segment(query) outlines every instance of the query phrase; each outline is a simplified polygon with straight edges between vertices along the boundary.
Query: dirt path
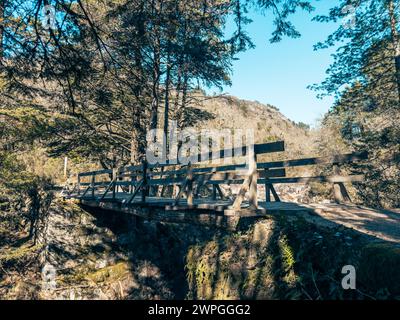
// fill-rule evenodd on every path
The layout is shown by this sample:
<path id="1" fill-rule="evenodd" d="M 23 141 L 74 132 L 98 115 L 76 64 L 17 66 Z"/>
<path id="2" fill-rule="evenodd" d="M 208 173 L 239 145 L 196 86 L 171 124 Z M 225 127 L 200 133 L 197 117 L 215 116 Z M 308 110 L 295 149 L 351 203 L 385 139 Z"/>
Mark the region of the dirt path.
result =
<path id="1" fill-rule="evenodd" d="M 286 203 L 272 203 L 263 205 L 271 212 L 283 212 L 301 214 L 307 219 L 319 224 L 331 225 L 331 226 L 339 224 L 376 238 L 382 240 L 400 243 L 400 210 L 377 210 L 361 206 L 350 204 L 335 204 L 331 203 L 325 204 L 306 204 Z"/>
<path id="2" fill-rule="evenodd" d="M 315 213 L 323 218 L 356 230 L 358 231 L 383 240 L 400 243 L 400 212 L 385 210 L 375 210 L 361 206 L 351 205 L 323 204 L 325 205 L 313 205 Z"/>

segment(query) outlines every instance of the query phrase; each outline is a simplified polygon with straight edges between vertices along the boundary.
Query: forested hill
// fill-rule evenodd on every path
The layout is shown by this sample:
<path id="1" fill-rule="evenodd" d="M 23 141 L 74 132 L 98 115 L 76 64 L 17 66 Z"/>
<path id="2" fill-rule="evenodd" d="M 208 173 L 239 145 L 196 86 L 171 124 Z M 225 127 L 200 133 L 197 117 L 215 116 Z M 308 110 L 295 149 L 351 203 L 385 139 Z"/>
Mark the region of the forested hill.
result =
<path id="1" fill-rule="evenodd" d="M 283 115 L 277 107 L 267 104 L 263 104 L 257 101 L 252 101 L 244 100 L 231 96 L 224 95 L 216 97 L 206 97 L 195 104 L 197 108 L 202 109 L 202 121 L 198 123 L 199 128 L 219 129 L 223 128 L 236 129 L 254 129 L 256 143 L 262 143 L 279 140 L 284 140 L 286 146 L 287 154 L 291 156 L 304 155 L 313 153 L 314 147 L 314 133 L 308 126 L 302 123 L 296 123 Z"/>

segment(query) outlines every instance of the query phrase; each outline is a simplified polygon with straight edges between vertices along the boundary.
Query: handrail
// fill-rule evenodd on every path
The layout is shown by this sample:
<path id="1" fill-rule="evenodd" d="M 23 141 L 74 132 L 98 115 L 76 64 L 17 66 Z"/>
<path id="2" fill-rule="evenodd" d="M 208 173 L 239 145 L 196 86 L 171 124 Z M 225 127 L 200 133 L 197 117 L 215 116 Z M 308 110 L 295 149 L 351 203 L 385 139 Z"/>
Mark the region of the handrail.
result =
<path id="1" fill-rule="evenodd" d="M 285 146 L 284 141 L 277 141 L 275 142 L 257 144 L 230 149 L 220 149 L 222 150 L 208 152 L 196 155 L 198 161 L 193 161 L 193 158 L 189 157 L 184 157 L 180 159 L 167 160 L 165 164 L 153 164 L 149 165 L 149 168 L 162 167 L 176 165 L 180 165 L 180 163 L 187 163 L 191 162 L 192 165 L 201 163 L 202 162 L 210 161 L 218 159 L 233 158 L 239 156 L 247 156 L 250 148 L 250 154 L 253 150 L 255 155 L 277 152 L 281 152 L 285 151 Z"/>
<path id="2" fill-rule="evenodd" d="M 110 174 L 112 173 L 112 169 L 102 169 L 104 170 L 99 170 L 87 172 L 80 173 L 77 175 L 81 177 L 88 176 L 104 174 Z"/>
<path id="3" fill-rule="evenodd" d="M 141 202 L 145 203 L 150 190 L 159 190 L 153 188 L 175 185 L 179 186 L 178 196 L 174 200 L 174 204 L 177 204 L 181 196 L 185 195 L 188 205 L 192 205 L 194 197 L 198 196 L 199 188 L 212 185 L 212 200 L 216 199 L 217 190 L 222 200 L 226 198 L 218 185 L 225 184 L 242 184 L 241 188 L 234 204 L 235 209 L 240 207 L 246 193 L 251 192 L 250 197 L 253 205 L 257 206 L 257 184 L 265 185 L 266 201 L 271 201 L 271 192 L 277 202 L 281 200 L 274 188 L 274 184 L 296 183 L 308 183 L 314 181 L 333 183 L 340 186 L 341 193 L 345 189 L 343 183 L 350 182 L 360 182 L 364 179 L 363 175 L 351 175 L 341 176 L 336 169 L 333 176 L 291 177 L 287 177 L 285 168 L 325 164 L 330 164 L 337 168 L 340 164 L 352 163 L 368 159 L 368 152 L 357 152 L 325 157 L 319 157 L 267 162 L 257 162 L 257 155 L 267 153 L 284 151 L 284 141 L 254 145 L 254 154 L 249 163 L 213 165 L 198 166 L 206 161 L 193 162 L 187 165 L 171 163 L 163 164 L 149 164 L 145 161 L 140 165 L 122 167 L 117 169 L 107 169 L 78 173 L 77 197 L 84 198 L 91 189 L 91 197 L 100 201 L 104 201 L 111 190 L 112 190 L 114 200 L 116 193 L 130 193 L 125 205 L 133 203 L 136 196 L 141 193 Z M 243 156 L 243 150 L 246 154 L 249 149 L 244 147 L 232 150 L 227 154 L 224 149 L 216 152 L 222 157 L 235 157 L 235 150 L 241 150 Z M 96 175 L 110 174 L 110 179 L 106 181 L 96 181 Z M 81 182 L 81 177 L 92 177 L 90 182 Z M 87 187 L 82 195 L 80 187 Z M 164 170 L 168 166 L 175 166 L 170 170 Z M 161 199 L 165 192 L 161 191 Z M 131 179 L 129 181 L 123 180 L 127 178 Z M 210 158 L 207 162 L 214 160 Z M 101 193 L 102 188 L 106 189 Z"/>
<path id="4" fill-rule="evenodd" d="M 258 168 L 277 168 L 292 167 L 312 165 L 325 164 L 341 164 L 355 162 L 368 159 L 368 152 L 364 151 L 362 152 L 356 152 L 345 154 L 332 156 L 308 158 L 291 160 L 270 162 L 258 163 Z"/>

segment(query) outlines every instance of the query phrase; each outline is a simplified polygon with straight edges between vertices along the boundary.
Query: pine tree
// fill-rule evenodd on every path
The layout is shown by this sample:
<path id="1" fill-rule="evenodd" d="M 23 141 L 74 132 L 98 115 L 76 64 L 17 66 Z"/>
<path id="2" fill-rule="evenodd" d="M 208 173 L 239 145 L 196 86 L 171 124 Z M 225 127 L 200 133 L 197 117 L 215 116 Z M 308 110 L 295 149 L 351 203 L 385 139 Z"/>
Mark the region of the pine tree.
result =
<path id="1" fill-rule="evenodd" d="M 369 161 L 362 165 L 353 166 L 351 170 L 360 171 L 364 173 L 366 177 L 365 183 L 357 186 L 360 195 L 364 203 L 372 206 L 385 207 L 395 207 L 400 205 L 400 199 L 398 195 L 400 167 L 398 159 L 400 152 L 400 133 L 398 127 L 400 116 L 399 94 L 400 90 L 399 81 L 398 28 L 397 17 L 399 13 L 399 2 L 394 0 L 382 0 L 378 1 L 342 1 L 340 5 L 332 9 L 329 17 L 317 17 L 321 21 L 329 21 L 343 18 L 347 11 L 345 6 L 352 5 L 356 6 L 355 15 L 351 27 L 343 25 L 323 43 L 318 44 L 315 48 L 322 48 L 333 45 L 342 40 L 345 44 L 337 49 L 333 65 L 328 70 L 328 78 L 320 85 L 314 87 L 314 89 L 322 90 L 322 94 L 335 94 L 337 100 L 331 111 L 326 117 L 326 125 L 334 118 L 334 123 L 338 124 L 343 141 L 352 149 L 359 150 L 367 150 L 369 154 Z"/>

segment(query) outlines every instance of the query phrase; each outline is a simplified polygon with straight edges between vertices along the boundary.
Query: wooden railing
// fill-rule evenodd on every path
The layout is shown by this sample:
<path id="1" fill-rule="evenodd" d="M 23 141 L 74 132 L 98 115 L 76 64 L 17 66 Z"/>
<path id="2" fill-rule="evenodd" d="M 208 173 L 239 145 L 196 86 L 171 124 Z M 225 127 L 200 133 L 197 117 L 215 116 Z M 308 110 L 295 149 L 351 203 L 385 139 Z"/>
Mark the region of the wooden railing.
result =
<path id="1" fill-rule="evenodd" d="M 284 141 L 272 142 L 274 143 L 257 144 L 250 148 L 242 148 L 234 150 L 221 150 L 215 153 L 206 154 L 210 160 L 215 154 L 217 159 L 232 158 L 233 162 L 239 159 L 236 154 L 246 155 L 247 163 L 223 165 L 211 165 L 204 162 L 204 154 L 186 165 L 178 165 L 175 160 L 165 164 L 148 164 L 145 160 L 141 165 L 129 166 L 111 170 L 102 170 L 80 173 L 76 187 L 76 194 L 71 197 L 96 199 L 98 201 L 112 201 L 117 199 L 119 194 L 124 193 L 124 203 L 128 205 L 134 202 L 146 203 L 146 198 L 151 195 L 156 198 L 171 200 L 173 205 L 177 205 L 182 197 L 187 198 L 187 206 L 193 206 L 195 199 L 200 197 L 201 188 L 207 188 L 206 197 L 211 200 L 228 200 L 220 185 L 240 184 L 239 192 L 230 199 L 233 209 L 240 209 L 247 193 L 250 207 L 257 208 L 258 204 L 257 184 L 265 185 L 266 201 L 271 201 L 271 193 L 275 201 L 281 201 L 274 187 L 275 184 L 290 183 L 308 183 L 314 181 L 328 182 L 334 185 L 335 195 L 342 200 L 349 201 L 349 197 L 343 182 L 358 182 L 363 180 L 363 175 L 350 175 L 340 176 L 338 167 L 342 164 L 365 160 L 368 156 L 366 152 L 340 155 L 332 157 L 312 158 L 270 162 L 260 162 L 256 160 L 259 155 L 284 151 Z M 296 177 L 286 177 L 286 168 L 304 166 L 319 165 L 321 164 L 332 165 L 334 169 L 334 174 L 330 176 Z M 173 197 L 165 198 L 167 187 L 172 186 L 176 189 Z"/>

